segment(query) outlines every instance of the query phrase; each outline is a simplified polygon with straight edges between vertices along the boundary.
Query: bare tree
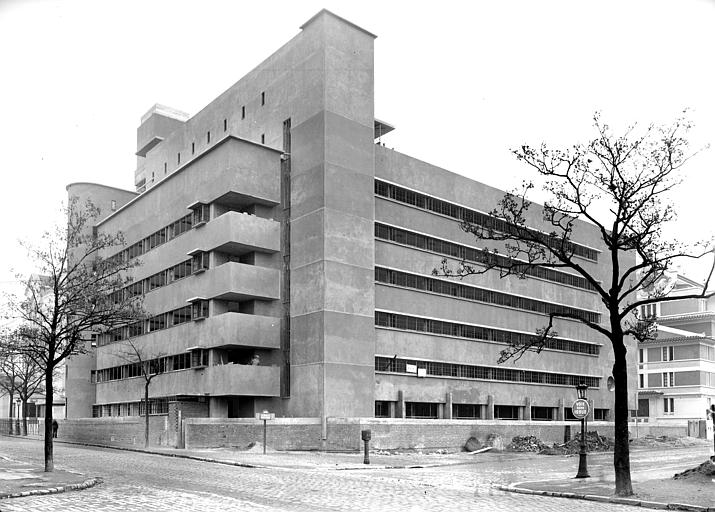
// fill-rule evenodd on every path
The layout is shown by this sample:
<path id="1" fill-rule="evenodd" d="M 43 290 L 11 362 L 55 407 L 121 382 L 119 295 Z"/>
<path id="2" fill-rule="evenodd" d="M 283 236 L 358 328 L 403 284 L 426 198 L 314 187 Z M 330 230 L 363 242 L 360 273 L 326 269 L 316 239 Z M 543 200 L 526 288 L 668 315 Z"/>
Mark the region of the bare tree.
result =
<path id="1" fill-rule="evenodd" d="M 69 357 L 87 351 L 89 333 L 100 332 L 130 323 L 142 315 L 140 302 L 125 289 L 132 281 L 127 272 L 139 262 L 125 258 L 120 250 L 124 243 L 122 234 L 93 233 L 93 228 L 101 212 L 89 201 L 84 204 L 72 199 L 66 210 L 65 223 L 45 233 L 39 246 L 23 244 L 36 266 L 37 274 L 22 280 L 26 288 L 25 299 L 14 298 L 9 301 L 9 310 L 23 325 L 18 345 L 19 351 L 44 369 L 46 402 L 44 446 L 45 471 L 54 471 L 52 434 L 53 376 L 58 365 Z"/>
<path id="2" fill-rule="evenodd" d="M 147 449 L 149 445 L 150 426 L 149 419 L 149 390 L 151 382 L 155 377 L 161 374 L 165 371 L 165 364 L 161 355 L 150 359 L 146 355 L 132 340 L 126 340 L 127 348 L 126 353 L 119 355 L 129 363 L 137 367 L 129 374 L 139 374 L 144 380 L 144 399 L 145 433 L 144 445 Z"/>
<path id="3" fill-rule="evenodd" d="M 16 331 L 10 335 L 11 339 L 8 343 L 6 336 L 3 341 L 5 355 L 0 358 L 0 373 L 8 378 L 4 382 L 0 381 L 0 388 L 4 389 L 9 393 L 11 404 L 15 393 L 21 401 L 22 430 L 18 434 L 27 435 L 28 431 L 27 419 L 28 401 L 35 393 L 41 390 L 44 378 L 44 369 L 33 360 L 22 353 L 14 352 L 11 349 L 15 344 L 18 335 Z"/>
<path id="4" fill-rule="evenodd" d="M 707 290 L 715 265 L 713 261 L 702 293 L 666 298 L 662 284 L 679 263 L 711 257 L 713 252 L 712 239 L 688 245 L 668 238 L 663 229 L 675 219 L 675 211 L 667 196 L 683 180 L 679 170 L 691 157 L 685 136 L 691 125 L 681 118 L 669 126 L 650 126 L 637 134 L 634 125 L 622 135 L 615 135 L 596 113 L 593 119 L 597 134 L 594 140 L 565 149 L 550 149 L 544 144 L 537 148 L 525 145 L 511 152 L 538 173 L 548 198 L 540 213 L 548 232 L 540 231 L 527 225 L 532 204 L 526 197 L 535 184 L 528 182 L 518 191 L 506 194 L 491 213 L 491 222 L 460 222 L 463 230 L 493 244 L 480 252 L 479 261 L 462 261 L 455 269 L 445 259 L 434 274 L 456 277 L 498 271 L 501 277 L 533 275 L 536 269 L 564 269 L 583 278 L 605 306 L 605 322 L 595 322 L 567 310 L 550 312 L 547 322 L 530 341 L 511 345 L 501 352 L 499 362 L 521 357 L 527 351 L 540 352 L 557 335 L 554 318 L 566 318 L 578 321 L 609 339 L 615 356 L 612 372 L 615 383 L 615 440 L 614 463 L 617 495 L 632 495 L 628 438 L 627 337 L 632 336 L 641 342 L 654 335 L 653 319 L 637 317 L 640 306 L 668 301 L 713 296 Z M 586 265 L 576 254 L 577 246 L 572 240 L 577 218 L 593 224 L 606 251 L 603 256 L 610 268 Z"/>
<path id="5" fill-rule="evenodd" d="M 14 409 L 13 404 L 16 391 L 17 379 L 15 366 L 11 362 L 11 356 L 7 348 L 4 343 L 0 343 L 0 396 L 7 395 L 9 400 L 8 415 L 9 422 L 8 433 L 12 435 L 14 432 Z M 3 340 L 5 339 L 6 335 L 3 335 Z"/>

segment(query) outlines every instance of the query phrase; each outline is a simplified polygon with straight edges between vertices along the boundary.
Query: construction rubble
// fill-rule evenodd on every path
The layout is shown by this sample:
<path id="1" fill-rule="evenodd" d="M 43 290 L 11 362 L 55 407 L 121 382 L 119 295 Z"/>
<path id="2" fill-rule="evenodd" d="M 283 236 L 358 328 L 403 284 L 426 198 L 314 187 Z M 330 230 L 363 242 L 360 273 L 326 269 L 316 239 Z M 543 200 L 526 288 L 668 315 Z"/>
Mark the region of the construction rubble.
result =
<path id="1" fill-rule="evenodd" d="M 551 446 L 544 443 L 539 439 L 534 436 L 516 436 L 512 439 L 512 443 L 508 446 L 508 450 L 520 452 L 531 452 L 549 455 L 578 454 L 580 449 L 580 433 L 578 433 L 575 438 L 565 443 L 555 443 Z M 614 444 L 612 439 L 599 435 L 597 431 L 587 432 L 586 438 L 587 452 L 601 452 L 613 450 Z"/>

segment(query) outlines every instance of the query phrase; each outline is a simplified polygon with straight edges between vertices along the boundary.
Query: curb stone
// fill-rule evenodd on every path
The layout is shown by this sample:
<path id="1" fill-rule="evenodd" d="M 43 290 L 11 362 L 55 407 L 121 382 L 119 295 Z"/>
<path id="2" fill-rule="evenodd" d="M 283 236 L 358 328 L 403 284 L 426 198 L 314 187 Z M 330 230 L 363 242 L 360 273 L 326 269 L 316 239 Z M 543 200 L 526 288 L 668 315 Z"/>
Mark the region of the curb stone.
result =
<path id="1" fill-rule="evenodd" d="M 15 493 L 4 493 L 0 494 L 0 500 L 5 499 L 40 495 L 55 494 L 75 490 L 82 490 L 90 488 L 102 483 L 103 483 L 103 478 L 95 477 L 86 480 L 81 483 L 42 489 L 38 489 Z"/>
<path id="2" fill-rule="evenodd" d="M 642 501 L 637 499 L 614 497 L 595 495 L 586 495 L 567 492 L 555 491 L 533 490 L 524 488 L 520 488 L 513 485 L 496 485 L 497 489 L 508 492 L 534 495 L 578 499 L 608 503 L 636 506 L 647 508 L 667 510 L 674 510 L 700 512 L 706 512 L 715 511 L 715 509 L 701 506 L 677 503 L 667 503 L 647 501 Z"/>

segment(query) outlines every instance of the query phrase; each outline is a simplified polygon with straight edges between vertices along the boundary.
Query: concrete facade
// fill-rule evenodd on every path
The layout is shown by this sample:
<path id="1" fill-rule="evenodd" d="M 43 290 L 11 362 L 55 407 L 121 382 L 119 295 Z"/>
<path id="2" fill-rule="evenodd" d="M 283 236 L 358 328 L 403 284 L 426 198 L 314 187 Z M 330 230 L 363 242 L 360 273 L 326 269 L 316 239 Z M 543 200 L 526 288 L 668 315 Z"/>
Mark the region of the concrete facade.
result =
<path id="1" fill-rule="evenodd" d="M 644 420 L 687 424 L 687 420 L 702 420 L 706 418 L 705 412 L 715 401 L 715 298 L 703 299 L 686 299 L 658 304 L 641 311 L 642 316 L 655 316 L 657 320 L 657 336 L 653 339 L 639 344 L 638 357 L 638 403 L 638 417 Z M 702 292 L 702 285 L 678 275 L 669 296 L 695 295 Z"/>
<path id="2" fill-rule="evenodd" d="M 299 34 L 193 117 L 157 104 L 144 116 L 137 134 L 136 193 L 90 184 L 70 184 L 67 193 L 115 208 L 95 226 L 101 232 L 124 232 L 127 257 L 140 257 L 142 264 L 132 271 L 152 320 L 98 337 L 96 348 L 68 363 L 68 417 L 136 415 L 143 385 L 126 360 L 123 340 L 130 336 L 145 358 L 161 358 L 167 371 L 152 381 L 150 411 L 160 415 L 193 407 L 211 418 L 250 417 L 263 408 L 289 418 L 320 418 L 320 439 L 327 441 L 328 417 L 368 417 L 564 421 L 575 398 L 575 383 L 588 382 L 593 420 L 612 420 L 613 398 L 605 384 L 614 360 L 608 342 L 576 320 L 557 321 L 559 338 L 553 347 L 500 366 L 495 363 L 506 339 L 530 335 L 546 323 L 548 308 L 568 307 L 597 321 L 605 321 L 599 298 L 575 276 L 559 272 L 544 273 L 524 279 L 502 279 L 494 272 L 456 282 L 430 276 L 445 255 L 454 262 L 480 248 L 478 242 L 459 228 L 458 218 L 465 213 L 484 216 L 504 193 L 374 143 L 390 126 L 374 119 L 374 35 L 327 11 L 321 11 L 302 26 Z M 573 238 L 584 254 L 581 264 L 606 278 L 609 263 L 599 260 L 598 232 L 581 222 Z M 528 221 L 537 229 L 543 224 L 535 208 Z"/>

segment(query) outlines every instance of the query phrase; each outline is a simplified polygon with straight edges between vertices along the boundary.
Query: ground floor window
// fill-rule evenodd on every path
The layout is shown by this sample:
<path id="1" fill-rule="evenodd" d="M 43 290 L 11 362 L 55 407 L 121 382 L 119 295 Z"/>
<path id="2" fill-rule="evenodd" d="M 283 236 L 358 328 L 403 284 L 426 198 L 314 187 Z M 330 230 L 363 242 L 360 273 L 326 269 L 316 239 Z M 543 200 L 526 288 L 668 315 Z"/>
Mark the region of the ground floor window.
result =
<path id="1" fill-rule="evenodd" d="M 411 418 L 434 419 L 438 418 L 438 403 L 410 402 L 406 402 L 406 417 Z"/>
<path id="2" fill-rule="evenodd" d="M 531 419 L 534 420 L 546 421 L 550 421 L 554 420 L 554 407 L 531 406 Z"/>
<path id="3" fill-rule="evenodd" d="M 375 401 L 375 418 L 390 418 L 390 401 Z"/>
<path id="4" fill-rule="evenodd" d="M 498 419 L 519 420 L 519 406 L 503 405 L 494 405 L 494 418 Z"/>
<path id="5" fill-rule="evenodd" d="M 564 410 L 564 420 L 571 421 L 579 421 L 579 419 L 574 416 L 571 407 L 565 407 Z"/>
<path id="6" fill-rule="evenodd" d="M 607 421 L 609 418 L 609 409 L 598 408 L 594 408 L 594 420 L 597 421 Z"/>
<path id="7" fill-rule="evenodd" d="M 481 404 L 452 404 L 452 415 L 453 419 L 481 419 L 481 411 L 482 407 Z"/>
<path id="8" fill-rule="evenodd" d="M 672 414 L 675 412 L 674 409 L 674 398 L 664 398 L 664 413 L 667 414 Z"/>

